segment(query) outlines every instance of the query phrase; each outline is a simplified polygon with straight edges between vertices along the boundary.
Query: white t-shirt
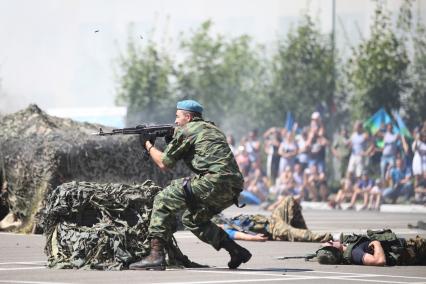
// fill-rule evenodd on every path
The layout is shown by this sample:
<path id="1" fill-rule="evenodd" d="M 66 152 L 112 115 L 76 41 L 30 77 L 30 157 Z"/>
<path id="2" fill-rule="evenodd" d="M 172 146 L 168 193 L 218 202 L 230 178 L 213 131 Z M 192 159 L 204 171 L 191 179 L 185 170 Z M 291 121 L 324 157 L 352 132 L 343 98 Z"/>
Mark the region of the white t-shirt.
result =
<path id="1" fill-rule="evenodd" d="M 420 175 L 424 172 L 426 171 L 426 143 L 419 140 L 417 140 L 413 142 L 412 148 L 414 152 L 414 155 L 412 164 L 413 174 L 416 175 Z"/>
<path id="2" fill-rule="evenodd" d="M 350 139 L 352 144 L 352 154 L 357 155 L 361 155 L 362 153 L 365 149 L 366 140 L 364 135 L 365 134 L 356 132 L 352 134 Z"/>
<path id="3" fill-rule="evenodd" d="M 398 134 L 394 134 L 389 132 L 386 132 L 384 136 L 384 141 L 383 139 L 384 145 L 383 152 L 383 156 L 394 156 L 396 155 L 397 147 Z"/>

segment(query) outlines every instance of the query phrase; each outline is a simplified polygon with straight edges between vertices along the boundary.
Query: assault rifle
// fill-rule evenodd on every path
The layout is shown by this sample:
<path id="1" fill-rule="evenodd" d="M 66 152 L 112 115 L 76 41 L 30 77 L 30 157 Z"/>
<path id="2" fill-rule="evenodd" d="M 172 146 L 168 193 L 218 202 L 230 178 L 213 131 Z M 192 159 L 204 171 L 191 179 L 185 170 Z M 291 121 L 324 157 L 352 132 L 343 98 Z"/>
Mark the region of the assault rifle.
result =
<path id="1" fill-rule="evenodd" d="M 304 259 L 305 261 L 309 261 L 309 260 L 314 258 L 315 256 L 316 258 L 316 254 L 314 253 L 310 253 L 312 254 L 307 254 L 303 256 L 289 256 L 277 257 L 278 260 L 296 259 Z"/>
<path id="2" fill-rule="evenodd" d="M 102 128 L 99 129 L 99 132 L 93 134 L 101 136 L 122 135 L 139 135 L 139 138 L 142 145 L 143 151 L 143 157 L 145 160 L 149 159 L 149 155 L 145 146 L 145 142 L 149 140 L 152 144 L 156 144 L 155 143 L 156 138 L 161 137 L 165 138 L 166 143 L 170 142 L 174 133 L 174 125 L 170 124 L 164 124 L 160 125 L 150 125 L 152 126 L 144 125 L 139 125 L 135 127 L 129 128 L 118 129 L 114 129 L 110 132 L 104 132 Z"/>

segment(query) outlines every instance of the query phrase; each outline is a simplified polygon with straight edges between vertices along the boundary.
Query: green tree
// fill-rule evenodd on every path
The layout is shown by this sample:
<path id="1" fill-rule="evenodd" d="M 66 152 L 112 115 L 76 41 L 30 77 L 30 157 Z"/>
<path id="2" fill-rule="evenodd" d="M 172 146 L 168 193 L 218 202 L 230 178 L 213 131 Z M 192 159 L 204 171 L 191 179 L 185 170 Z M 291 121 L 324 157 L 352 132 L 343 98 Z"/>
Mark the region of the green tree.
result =
<path id="1" fill-rule="evenodd" d="M 308 122 L 311 113 L 320 106 L 326 109 L 333 104 L 333 95 L 335 86 L 334 79 L 333 51 L 329 36 L 322 35 L 309 15 L 304 15 L 296 29 L 289 32 L 284 40 L 280 40 L 277 54 L 273 57 L 272 64 L 272 80 L 271 87 L 265 107 L 265 115 L 269 115 L 268 119 L 271 123 L 281 125 L 285 116 L 285 112 L 289 111 L 293 112 L 300 123 L 304 124 Z"/>
<path id="2" fill-rule="evenodd" d="M 127 105 L 127 124 L 132 125 L 144 122 L 170 122 L 174 115 L 172 110 L 175 102 L 171 103 L 172 99 L 171 86 L 170 82 L 173 71 L 172 61 L 166 52 L 160 50 L 160 48 L 151 40 L 143 47 L 138 46 L 133 40 L 129 39 L 126 52 L 119 57 L 118 93 L 116 100 L 117 105 Z"/>
<path id="3" fill-rule="evenodd" d="M 261 48 L 253 45 L 251 38 L 245 35 L 229 39 L 221 35 L 211 35 L 212 21 L 206 21 L 188 38 L 183 38 L 180 45 L 184 55 L 181 62 L 177 68 L 177 94 L 180 99 L 190 98 L 199 100 L 204 106 L 206 110 L 206 117 L 213 120 L 226 129 L 232 129 L 234 133 L 244 131 L 248 128 L 258 124 L 256 120 L 256 100 L 263 89 L 265 72 L 265 66 L 262 55 Z"/>
<path id="4" fill-rule="evenodd" d="M 419 17 L 413 38 L 413 59 L 409 69 L 410 73 L 411 91 L 407 97 L 404 107 L 406 115 L 408 118 L 408 123 L 413 126 L 418 125 L 424 121 L 426 121 L 426 28 L 421 19 Z"/>
<path id="5" fill-rule="evenodd" d="M 369 38 L 361 42 L 357 47 L 353 48 L 353 53 L 348 62 L 347 69 L 347 73 L 350 90 L 352 94 L 350 101 L 352 116 L 359 119 L 365 119 L 381 107 L 385 107 L 388 111 L 394 109 L 398 110 L 401 106 L 401 98 L 405 91 L 408 85 L 407 69 L 409 64 L 409 60 L 404 43 L 394 32 L 391 24 L 389 12 L 387 11 L 383 1 L 378 0 L 376 6 L 372 25 L 370 31 L 371 34 Z"/>

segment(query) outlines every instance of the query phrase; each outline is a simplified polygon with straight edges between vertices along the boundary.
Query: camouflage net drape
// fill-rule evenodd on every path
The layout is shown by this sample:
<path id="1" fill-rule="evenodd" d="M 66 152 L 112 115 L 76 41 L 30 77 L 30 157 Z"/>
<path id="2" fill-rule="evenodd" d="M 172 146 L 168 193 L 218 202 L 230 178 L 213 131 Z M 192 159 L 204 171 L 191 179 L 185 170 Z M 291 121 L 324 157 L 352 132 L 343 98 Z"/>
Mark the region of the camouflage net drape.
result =
<path id="1" fill-rule="evenodd" d="M 47 240 L 44 252 L 48 255 L 48 266 L 54 268 L 78 268 L 111 270 L 126 269 L 129 264 L 140 259 L 149 252 L 149 244 L 147 240 L 147 231 L 154 197 L 162 189 L 149 180 L 141 185 L 111 184 L 103 184 L 84 182 L 74 182 L 63 184 L 51 192 L 47 199 L 47 205 L 42 214 L 42 222 Z M 175 240 L 167 244 L 168 266 L 199 267 L 199 265 L 190 261 L 179 249 Z"/>
<path id="2" fill-rule="evenodd" d="M 65 119 L 47 115 L 35 105 L 31 105 L 26 109 L 0 118 L 0 183 L 1 187 L 0 204 L 4 203 L 23 223 L 19 231 L 30 232 L 36 222 L 35 217 L 42 206 L 43 201 L 47 193 L 62 183 L 75 180 L 82 181 L 129 183 L 141 183 L 149 178 L 161 186 L 167 184 L 172 178 L 184 176 L 187 171 L 184 167 L 176 167 L 174 172 L 162 173 L 157 169 L 151 161 L 144 161 L 141 157 L 142 149 L 137 136 L 98 137 L 90 134 L 99 130 L 100 125 L 76 122 L 70 119 Z M 104 130 L 110 130 L 107 126 Z"/>

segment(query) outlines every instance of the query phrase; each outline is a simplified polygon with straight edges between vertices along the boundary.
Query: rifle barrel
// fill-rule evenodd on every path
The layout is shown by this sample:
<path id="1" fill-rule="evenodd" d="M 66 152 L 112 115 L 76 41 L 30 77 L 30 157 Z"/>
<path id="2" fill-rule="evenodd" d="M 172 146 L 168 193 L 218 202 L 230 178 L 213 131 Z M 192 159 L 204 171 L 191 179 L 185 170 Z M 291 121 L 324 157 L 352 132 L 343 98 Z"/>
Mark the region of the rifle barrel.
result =
<path id="1" fill-rule="evenodd" d="M 277 257 L 278 260 L 295 259 L 305 259 L 305 261 L 309 261 L 308 260 L 313 258 L 317 255 L 315 254 L 307 254 L 303 256 L 285 256 Z"/>
<path id="2" fill-rule="evenodd" d="M 171 124 L 163 124 L 161 125 L 155 125 L 149 126 L 143 125 L 139 125 L 135 127 L 118 129 L 114 129 L 113 128 L 111 132 L 104 132 L 102 128 L 99 129 L 99 132 L 95 133 L 92 134 L 101 136 L 120 135 L 133 135 L 145 133 L 149 133 L 156 134 L 158 138 L 158 136 L 165 136 L 173 133 L 171 133 L 175 126 Z"/>

